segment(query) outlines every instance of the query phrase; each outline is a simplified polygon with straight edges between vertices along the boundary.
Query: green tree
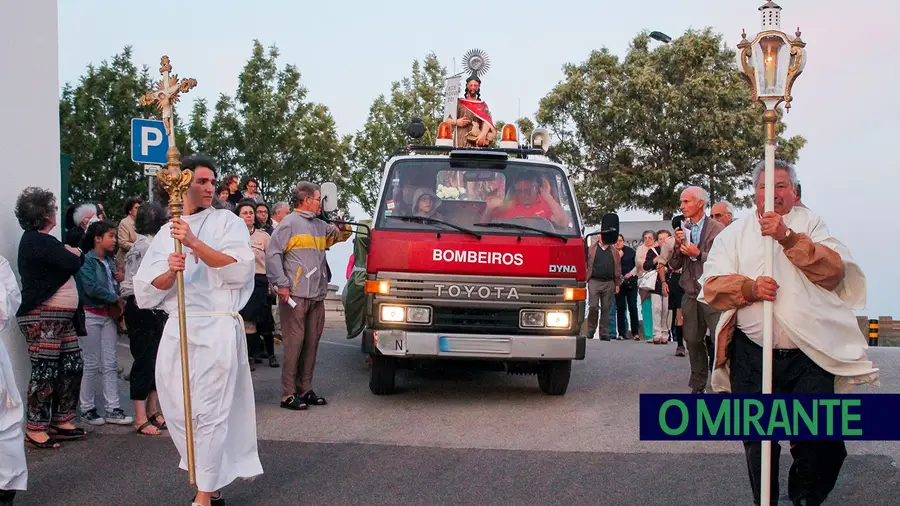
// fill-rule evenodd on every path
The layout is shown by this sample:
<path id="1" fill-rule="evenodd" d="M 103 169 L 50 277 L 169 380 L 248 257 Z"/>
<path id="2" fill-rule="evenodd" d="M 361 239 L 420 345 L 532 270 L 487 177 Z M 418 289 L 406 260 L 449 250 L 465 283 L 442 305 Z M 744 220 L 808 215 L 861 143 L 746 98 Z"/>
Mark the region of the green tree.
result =
<path id="1" fill-rule="evenodd" d="M 147 197 L 147 180 L 140 165 L 131 161 L 130 150 L 131 119 L 136 117 L 159 118 L 159 112 L 151 106 L 143 107 L 138 104 L 139 99 L 155 82 L 146 66 L 139 70 L 132 61 L 132 49 L 126 46 L 121 53 L 114 55 L 109 61 L 103 60 L 99 66 L 88 65 L 85 73 L 74 86 L 68 82 L 63 88 L 59 105 L 61 151 L 72 155 L 72 163 L 68 193 L 70 203 L 103 202 L 108 217 L 115 219 L 123 217 L 124 199 L 133 196 Z M 174 119 L 177 143 L 183 153 L 187 147 L 177 114 Z"/>
<path id="2" fill-rule="evenodd" d="M 446 70 L 440 63 L 434 53 L 430 53 L 421 63 L 418 59 L 413 62 L 411 75 L 393 83 L 389 98 L 382 94 L 374 100 L 365 125 L 353 138 L 350 160 L 349 189 L 363 209 L 371 216 L 376 205 L 386 160 L 400 148 L 408 144 L 407 127 L 413 117 L 422 119 L 426 131 L 421 144 L 433 144 L 443 115 L 443 94 Z"/>
<path id="3" fill-rule="evenodd" d="M 259 180 L 261 193 L 268 201 L 287 200 L 292 188 L 302 180 L 315 182 L 334 181 L 344 186 L 349 176 L 347 161 L 349 139 L 343 139 L 337 134 L 336 125 L 327 107 L 307 100 L 307 89 L 300 84 L 301 74 L 295 65 L 278 66 L 279 51 L 275 46 L 266 49 L 255 39 L 251 56 L 239 76 L 237 89 L 234 98 L 224 94 L 220 95 L 210 120 L 207 102 L 198 100 L 194 105 L 188 128 L 192 148 L 206 152 L 217 161 L 223 174 L 234 173 L 244 178 L 254 177 Z M 340 206 L 345 212 L 349 196 L 341 192 Z"/>
<path id="4" fill-rule="evenodd" d="M 749 91 L 736 66 L 735 52 L 724 44 L 721 36 L 708 29 L 700 31 L 689 31 L 671 43 L 651 49 L 647 33 L 641 33 L 634 38 L 626 55 L 621 61 L 605 48 L 592 52 L 584 63 L 564 65 L 564 79 L 541 101 L 537 121 L 548 126 L 558 141 L 552 149 L 571 168 L 586 221 L 595 225 L 606 212 L 629 209 L 641 209 L 668 217 L 678 208 L 680 189 L 693 183 L 707 188 L 714 199 L 727 199 L 739 205 L 749 201 L 741 192 L 749 187 L 751 167 L 763 154 L 762 106 L 751 102 Z M 784 123 L 778 121 L 779 156 L 794 162 L 806 141 L 800 136 L 783 139 Z"/>

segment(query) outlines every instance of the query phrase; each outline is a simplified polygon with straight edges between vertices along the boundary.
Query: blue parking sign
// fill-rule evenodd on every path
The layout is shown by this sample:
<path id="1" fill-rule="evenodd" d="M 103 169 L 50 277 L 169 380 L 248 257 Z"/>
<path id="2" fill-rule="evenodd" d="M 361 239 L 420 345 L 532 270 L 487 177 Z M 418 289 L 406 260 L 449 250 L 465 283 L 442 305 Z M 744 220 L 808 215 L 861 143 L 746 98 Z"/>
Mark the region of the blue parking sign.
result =
<path id="1" fill-rule="evenodd" d="M 168 149 L 168 136 L 166 135 L 163 121 L 137 118 L 132 118 L 132 125 L 131 134 L 132 144 L 131 155 L 132 161 L 137 163 L 165 165 L 166 161 L 166 153 Z"/>

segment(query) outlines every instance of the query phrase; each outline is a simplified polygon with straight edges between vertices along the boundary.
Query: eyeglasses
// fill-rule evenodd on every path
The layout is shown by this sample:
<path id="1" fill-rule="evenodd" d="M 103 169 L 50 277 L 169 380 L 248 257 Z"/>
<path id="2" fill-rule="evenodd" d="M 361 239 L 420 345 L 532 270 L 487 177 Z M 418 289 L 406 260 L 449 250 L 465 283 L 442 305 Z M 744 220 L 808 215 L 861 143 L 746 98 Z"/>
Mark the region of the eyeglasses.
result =
<path id="1" fill-rule="evenodd" d="M 714 219 L 718 219 L 724 216 L 724 214 L 722 213 L 716 213 L 711 215 L 711 217 Z"/>

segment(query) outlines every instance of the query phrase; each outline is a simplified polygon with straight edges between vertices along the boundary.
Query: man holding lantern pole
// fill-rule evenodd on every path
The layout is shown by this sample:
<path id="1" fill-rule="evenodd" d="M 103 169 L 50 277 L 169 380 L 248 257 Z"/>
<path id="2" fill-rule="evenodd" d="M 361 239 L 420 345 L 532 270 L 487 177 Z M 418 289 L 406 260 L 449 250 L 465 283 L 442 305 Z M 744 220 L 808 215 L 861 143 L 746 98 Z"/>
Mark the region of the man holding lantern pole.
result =
<path id="1" fill-rule="evenodd" d="M 712 388 L 716 393 L 762 394 L 764 300 L 774 305 L 772 392 L 778 394 L 829 394 L 845 392 L 855 385 L 878 384 L 878 371 L 866 357 L 867 342 L 859 328 L 854 311 L 865 307 L 866 277 L 846 246 L 832 236 L 821 218 L 804 208 L 795 206 L 796 175 L 793 166 L 776 160 L 774 174 L 774 211 L 765 212 L 765 185 L 762 162 L 751 174 L 755 185 L 756 219 L 738 220 L 719 234 L 710 251 L 700 281 L 702 291 L 697 299 L 722 312 L 718 325 Z M 847 453 L 843 441 L 790 441 L 791 453 L 794 459 L 789 476 L 789 495 L 794 504 L 821 504 L 833 489 Z M 755 502 L 760 504 L 762 442 L 745 440 L 744 445 Z M 770 496 L 772 501 L 778 501 L 778 465 L 780 446 L 772 442 Z M 764 276 L 765 236 L 776 241 L 773 276 Z"/>

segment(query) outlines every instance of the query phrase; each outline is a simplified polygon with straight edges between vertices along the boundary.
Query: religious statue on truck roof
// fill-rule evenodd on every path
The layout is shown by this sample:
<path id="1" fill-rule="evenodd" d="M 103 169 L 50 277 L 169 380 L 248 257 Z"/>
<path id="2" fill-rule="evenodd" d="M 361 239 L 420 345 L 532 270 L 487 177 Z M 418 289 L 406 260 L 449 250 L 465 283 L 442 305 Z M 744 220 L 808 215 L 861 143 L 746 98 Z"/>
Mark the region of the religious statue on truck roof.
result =
<path id="1" fill-rule="evenodd" d="M 456 128 L 455 147 L 484 147 L 490 145 L 496 137 L 496 130 L 487 104 L 481 100 L 480 92 L 481 80 L 480 76 L 487 72 L 489 65 L 488 56 L 477 48 L 466 53 L 463 58 L 463 65 L 465 70 L 470 72 L 470 76 L 466 80 L 464 98 L 457 99 L 457 111 L 455 123 Z"/>
<path id="2" fill-rule="evenodd" d="M 482 147 L 490 145 L 496 137 L 496 132 L 489 109 L 486 103 L 480 99 L 480 79 L 474 74 L 467 79 L 466 84 L 465 98 L 458 99 L 455 143 L 456 147 Z"/>

